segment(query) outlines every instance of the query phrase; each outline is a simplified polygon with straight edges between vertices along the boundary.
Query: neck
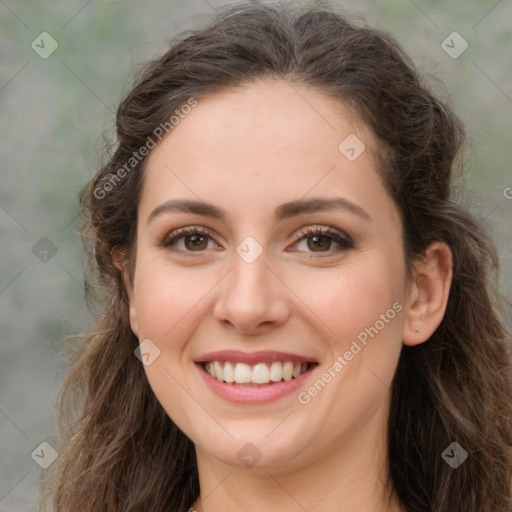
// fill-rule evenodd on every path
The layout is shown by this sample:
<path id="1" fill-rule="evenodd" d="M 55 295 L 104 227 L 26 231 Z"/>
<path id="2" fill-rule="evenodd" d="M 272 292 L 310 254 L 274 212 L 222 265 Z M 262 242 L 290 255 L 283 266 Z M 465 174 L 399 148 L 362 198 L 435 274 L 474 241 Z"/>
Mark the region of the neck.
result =
<path id="1" fill-rule="evenodd" d="M 343 449 L 329 451 L 307 465 L 289 464 L 285 467 L 257 467 L 247 468 L 225 464 L 207 453 L 196 447 L 201 494 L 192 509 L 200 512 L 234 511 L 238 510 L 275 512 L 285 510 L 289 512 L 361 511 L 370 512 L 403 512 L 389 481 L 386 435 L 376 436 L 374 430 L 370 429 L 366 433 L 359 431 L 354 442 L 343 443 Z"/>

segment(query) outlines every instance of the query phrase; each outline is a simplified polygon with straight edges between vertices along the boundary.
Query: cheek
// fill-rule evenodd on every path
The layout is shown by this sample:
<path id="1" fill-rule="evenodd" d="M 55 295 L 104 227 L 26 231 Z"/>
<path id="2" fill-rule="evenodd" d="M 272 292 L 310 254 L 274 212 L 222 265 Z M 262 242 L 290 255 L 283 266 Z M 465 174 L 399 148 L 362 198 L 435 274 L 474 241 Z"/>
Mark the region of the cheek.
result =
<path id="1" fill-rule="evenodd" d="M 135 284 L 135 299 L 137 318 L 140 328 L 139 340 L 148 339 L 158 347 L 158 355 L 151 364 L 143 366 L 148 380 L 155 395 L 167 413 L 180 428 L 187 430 L 191 426 L 186 422 L 192 413 L 190 408 L 193 401 L 187 391 L 190 387 L 187 383 L 187 375 L 190 363 L 186 356 L 187 343 L 193 336 L 199 324 L 199 316 L 204 315 L 205 295 L 214 283 L 209 284 L 209 280 L 196 269 L 178 270 L 160 262 L 146 261 L 142 257 L 138 262 Z M 202 411 L 194 411 L 195 417 L 202 418 Z"/>
<path id="2" fill-rule="evenodd" d="M 167 343 L 171 340 L 181 338 L 178 334 L 190 327 L 190 319 L 195 316 L 202 299 L 212 285 L 208 286 L 209 279 L 196 269 L 177 269 L 158 262 L 149 262 L 145 265 L 141 260 L 136 277 L 135 288 L 135 300 L 137 316 L 141 331 L 141 336 L 151 338 L 157 343 Z"/>
<path id="3" fill-rule="evenodd" d="M 389 316 L 395 317 L 396 312 L 392 308 L 393 304 L 402 299 L 402 291 L 398 285 L 400 270 L 389 263 L 385 258 L 368 258 L 367 262 L 360 262 L 335 269 L 329 269 L 322 273 L 316 271 L 309 280 L 302 275 L 297 281 L 296 288 L 308 304 L 330 331 L 331 349 L 341 350 L 367 328 L 379 321 L 381 315 L 391 309 Z M 382 326 L 380 321 L 378 327 Z"/>
<path id="4" fill-rule="evenodd" d="M 332 366 L 337 360 L 337 367 L 330 366 L 336 377 L 332 379 L 333 384 L 323 398 L 333 430 L 341 417 L 351 416 L 364 423 L 385 402 L 401 351 L 402 311 L 403 291 L 400 285 L 400 269 L 385 258 L 375 257 L 372 262 L 343 268 L 335 279 L 326 274 L 324 278 L 317 280 L 315 297 L 309 297 L 323 322 L 333 331 L 331 336 L 324 338 L 330 354 Z"/>

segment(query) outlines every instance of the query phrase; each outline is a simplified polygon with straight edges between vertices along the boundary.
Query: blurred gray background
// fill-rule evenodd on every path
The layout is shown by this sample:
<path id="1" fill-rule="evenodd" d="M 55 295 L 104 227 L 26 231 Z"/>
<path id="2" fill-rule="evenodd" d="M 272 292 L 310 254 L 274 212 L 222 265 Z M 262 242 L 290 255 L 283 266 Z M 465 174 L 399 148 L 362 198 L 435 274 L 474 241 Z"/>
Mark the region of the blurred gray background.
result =
<path id="1" fill-rule="evenodd" d="M 101 163 L 102 131 L 112 134 L 116 105 L 130 87 L 134 71 L 142 63 L 163 53 L 172 37 L 183 30 L 201 25 L 225 2 L 210 0 L 155 0 L 147 2 L 104 0 L 34 1 L 0 0 L 0 227 L 2 252 L 0 262 L 0 512 L 36 511 L 40 467 L 35 461 L 48 434 L 55 426 L 55 402 L 67 365 L 59 353 L 63 336 L 84 332 L 93 324 L 84 302 L 82 278 L 83 259 L 78 236 L 77 193 Z M 353 1 L 339 2 L 392 34 L 399 40 L 420 68 L 430 76 L 443 98 L 450 100 L 466 125 L 469 145 L 462 187 L 466 190 L 468 206 L 490 227 L 502 257 L 501 292 L 512 299 L 512 143 L 512 2 L 508 0 L 460 0 L 451 2 L 410 0 Z"/>

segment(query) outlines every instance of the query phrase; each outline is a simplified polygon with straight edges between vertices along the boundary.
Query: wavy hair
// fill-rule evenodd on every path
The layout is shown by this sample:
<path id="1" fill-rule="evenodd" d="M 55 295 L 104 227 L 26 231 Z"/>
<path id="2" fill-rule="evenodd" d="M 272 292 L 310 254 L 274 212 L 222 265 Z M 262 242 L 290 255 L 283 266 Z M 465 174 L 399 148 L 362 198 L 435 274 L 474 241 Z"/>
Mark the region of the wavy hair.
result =
<path id="1" fill-rule="evenodd" d="M 108 161 L 80 193 L 81 233 L 88 259 L 86 279 L 90 307 L 99 311 L 94 329 L 71 346 L 70 368 L 59 397 L 59 433 L 55 435 L 59 456 L 43 486 L 44 503 L 51 501 L 54 512 L 185 512 L 200 493 L 194 446 L 167 415 L 150 388 L 141 363 L 133 354 L 139 343 L 129 325 L 127 296 L 121 274 L 111 258 L 115 247 L 123 244 L 131 270 L 135 264 L 137 209 L 143 183 L 145 157 L 134 163 L 113 186 L 107 185 L 168 119 L 189 101 L 261 78 L 274 78 L 305 85 L 350 105 L 373 133 L 379 148 L 378 170 L 402 217 L 405 256 L 410 270 L 432 242 L 443 241 L 453 253 L 453 277 L 446 313 L 439 327 L 429 340 L 415 347 L 403 347 L 393 381 L 388 433 L 390 481 L 405 510 L 412 512 L 510 512 L 512 508 L 512 392 L 510 336 L 503 319 L 496 283 L 498 257 L 493 241 L 483 226 L 455 198 L 454 173 L 461 169 L 464 129 L 449 106 L 440 101 L 396 41 L 384 31 L 351 21 L 338 9 L 323 1 L 284 7 L 249 1 L 224 7 L 206 27 L 177 35 L 164 55 L 146 65 L 117 109 L 117 141 Z M 453 441 L 458 443 L 469 453 L 466 461 L 454 470 L 440 456 Z"/>

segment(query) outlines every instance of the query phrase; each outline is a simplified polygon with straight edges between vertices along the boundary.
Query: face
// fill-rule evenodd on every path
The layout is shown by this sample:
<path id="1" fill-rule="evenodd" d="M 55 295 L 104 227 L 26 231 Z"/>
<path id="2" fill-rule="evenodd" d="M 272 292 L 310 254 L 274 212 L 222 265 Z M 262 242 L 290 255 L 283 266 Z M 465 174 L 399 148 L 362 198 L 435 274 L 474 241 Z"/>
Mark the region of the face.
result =
<path id="1" fill-rule="evenodd" d="M 377 147 L 371 134 L 346 106 L 306 86 L 292 86 L 278 80 L 250 84 L 202 99 L 149 155 L 139 209 L 135 273 L 129 286 L 131 327 L 150 354 L 144 369 L 154 393 L 170 417 L 195 444 L 199 454 L 241 467 L 252 457 L 261 468 L 298 467 L 348 451 L 356 440 L 371 449 L 384 440 L 389 404 L 389 388 L 400 353 L 407 295 L 400 215 L 376 170 Z"/>

